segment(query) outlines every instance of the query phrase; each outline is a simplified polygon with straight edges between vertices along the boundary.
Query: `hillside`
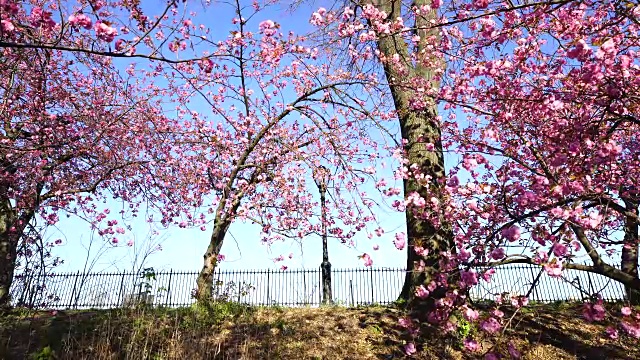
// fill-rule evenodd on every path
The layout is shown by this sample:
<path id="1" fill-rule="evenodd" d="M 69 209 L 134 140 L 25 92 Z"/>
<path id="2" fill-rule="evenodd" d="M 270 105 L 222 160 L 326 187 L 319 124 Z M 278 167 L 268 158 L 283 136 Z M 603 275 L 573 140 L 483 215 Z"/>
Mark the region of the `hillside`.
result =
<path id="1" fill-rule="evenodd" d="M 148 359 L 153 360 L 176 359 L 402 359 L 407 357 L 401 352 L 408 336 L 398 324 L 403 311 L 392 307 L 345 308 L 341 307 L 317 308 L 253 308 L 222 302 L 206 308 L 196 307 L 177 309 L 134 309 L 73 311 L 52 313 L 15 311 L 0 319 L 0 359 Z M 507 314 L 507 319 L 511 318 L 508 329 L 499 339 L 481 344 L 484 351 L 494 346 L 505 354 L 507 345 L 510 340 L 521 350 L 523 359 L 640 359 L 640 350 L 636 341 L 629 339 L 613 341 L 604 336 L 605 325 L 588 324 L 580 319 L 578 305 L 534 305 L 516 314 Z M 445 335 L 435 329 L 423 329 L 423 336 L 417 340 L 418 350 L 413 359 L 465 359 L 482 358 L 482 351 L 473 355 L 461 351 L 461 334 Z M 471 326 L 467 332 L 474 333 L 475 329 Z"/>

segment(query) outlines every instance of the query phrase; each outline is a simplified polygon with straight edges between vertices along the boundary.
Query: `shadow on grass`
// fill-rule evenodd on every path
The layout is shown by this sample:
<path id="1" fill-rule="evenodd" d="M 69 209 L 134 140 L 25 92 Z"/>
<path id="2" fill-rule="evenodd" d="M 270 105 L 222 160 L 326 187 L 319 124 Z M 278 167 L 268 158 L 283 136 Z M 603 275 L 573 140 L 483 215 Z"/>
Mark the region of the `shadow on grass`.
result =
<path id="1" fill-rule="evenodd" d="M 398 308 L 378 306 L 346 309 L 342 307 L 310 308 L 258 308 L 229 303 L 214 303 L 209 305 L 177 309 L 158 308 L 152 309 L 89 310 L 85 311 L 50 313 L 15 313 L 0 319 L 0 359 L 7 359 L 142 359 L 156 360 L 175 359 L 404 359 L 403 347 L 409 341 L 415 340 L 418 350 L 413 359 L 473 359 L 477 356 L 462 353 L 460 337 L 445 335 L 437 329 L 426 327 L 422 329 L 420 337 L 413 339 L 397 322 L 405 313 Z M 523 351 L 524 359 L 627 359 L 640 358 L 640 351 L 635 343 L 601 343 L 603 326 L 586 326 L 573 311 L 551 313 L 549 308 L 515 316 L 505 338 L 497 341 L 496 346 L 504 355 L 507 341 L 515 341 Z M 532 350 L 546 344 L 545 354 L 540 355 Z M 47 347 L 54 354 L 44 358 Z"/>
<path id="2" fill-rule="evenodd" d="M 516 337 L 527 340 L 530 344 L 540 344 L 549 345 L 563 350 L 579 359 L 637 359 L 639 355 L 637 347 L 631 355 L 628 344 L 610 341 L 605 338 L 604 327 L 585 323 L 574 311 L 567 310 L 566 314 L 529 314 L 518 319 L 518 324 L 510 333 Z"/>

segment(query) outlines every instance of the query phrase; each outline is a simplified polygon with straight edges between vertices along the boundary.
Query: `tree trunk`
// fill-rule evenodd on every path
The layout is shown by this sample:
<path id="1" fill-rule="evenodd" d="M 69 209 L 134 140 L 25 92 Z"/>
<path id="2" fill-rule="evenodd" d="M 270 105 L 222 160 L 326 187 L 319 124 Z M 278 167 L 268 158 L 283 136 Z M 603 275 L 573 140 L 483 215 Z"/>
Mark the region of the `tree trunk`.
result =
<path id="1" fill-rule="evenodd" d="M 0 237 L 0 309 L 10 307 L 11 298 L 10 297 L 10 289 L 13 281 L 14 271 L 16 263 L 17 253 L 17 242 L 14 235 L 7 232 L 1 232 Z"/>
<path id="2" fill-rule="evenodd" d="M 416 287 L 427 284 L 432 280 L 432 276 L 439 271 L 441 258 L 440 254 L 445 251 L 455 252 L 455 246 L 451 229 L 443 220 L 441 214 L 437 214 L 441 222 L 437 227 L 429 220 L 423 219 L 415 215 L 411 209 L 406 210 L 408 244 L 407 263 L 407 271 L 400 298 L 412 302 Z M 415 191 L 427 200 L 435 195 L 437 199 L 444 189 L 441 181 L 445 178 L 444 162 L 440 137 L 440 131 L 435 119 L 436 114 L 435 107 L 431 111 L 418 113 L 410 112 L 406 115 L 401 117 L 401 131 L 404 139 L 408 140 L 405 148 L 410 164 L 418 164 L 421 172 L 432 177 L 432 181 L 427 188 L 411 178 L 404 181 L 404 190 L 405 196 Z M 416 246 L 430 250 L 427 256 L 419 256 L 414 250 Z M 424 263 L 425 272 L 415 272 L 416 265 L 421 259 Z M 425 143 L 435 143 L 435 151 L 430 151 L 426 149 Z M 423 137 L 419 141 L 417 137 Z M 436 298 L 441 296 L 434 294 Z"/>
<path id="3" fill-rule="evenodd" d="M 229 227 L 229 224 L 221 226 L 217 226 L 217 220 L 214 224 L 214 230 L 211 237 L 210 242 L 207 248 L 205 255 L 203 256 L 204 262 L 203 266 L 197 278 L 197 285 L 196 298 L 198 302 L 206 302 L 212 299 L 214 287 L 214 273 L 222 246 L 224 238 Z"/>
<path id="4" fill-rule="evenodd" d="M 407 142 L 404 148 L 410 165 L 415 163 L 422 174 L 430 176 L 431 180 L 427 186 L 421 185 L 413 178 L 405 179 L 404 184 L 405 197 L 415 191 L 427 200 L 433 197 L 440 198 L 443 191 L 445 176 L 444 160 L 440 125 L 437 119 L 437 106 L 433 101 L 424 109 L 417 111 L 412 109 L 411 100 L 415 95 L 414 89 L 398 82 L 407 79 L 407 75 L 400 73 L 393 65 L 383 62 L 386 77 L 399 119 L 402 137 Z M 414 296 L 416 287 L 428 284 L 432 279 L 434 274 L 440 271 L 441 252 L 446 251 L 455 252 L 452 230 L 440 213 L 436 215 L 439 219 L 438 225 L 416 214 L 410 209 L 406 209 L 406 218 L 408 245 L 407 250 L 407 272 L 399 300 L 405 300 L 412 303 L 416 300 Z M 404 61 L 403 65 L 409 70 L 409 78 L 420 78 L 424 81 L 435 86 L 439 85 L 434 75 L 434 69 L 426 67 L 418 62 L 413 65 L 409 51 L 402 34 L 380 36 L 377 49 L 389 60 L 397 53 Z M 397 0 L 375 0 L 374 5 L 389 14 L 388 19 L 394 19 L 401 16 L 401 2 Z M 429 15 L 416 20 L 416 34 L 424 40 L 419 43 L 416 53 L 422 53 L 427 37 L 436 35 L 426 29 L 429 25 Z M 431 307 L 434 300 L 443 296 L 443 291 L 436 291 L 428 300 L 426 306 Z M 428 256 L 421 257 L 414 250 L 417 245 L 429 250 Z M 424 263 L 425 272 L 415 272 L 416 265 L 421 259 Z M 413 4 L 419 7 L 431 2 L 428 0 L 418 0 Z M 433 144 L 433 148 L 429 148 L 426 144 Z M 433 12 L 432 19 L 437 15 Z"/>
<path id="5" fill-rule="evenodd" d="M 14 271 L 16 265 L 18 242 L 21 234 L 20 227 L 24 230 L 24 225 L 18 224 L 17 217 L 8 199 L 3 199 L 0 205 L 0 308 L 5 308 L 10 307 L 10 289 L 13 281 Z"/>
<path id="6" fill-rule="evenodd" d="M 628 200 L 624 200 L 627 211 L 632 213 L 626 217 L 624 231 L 624 243 L 621 255 L 621 271 L 638 279 L 639 241 L 638 202 L 626 199 Z M 633 305 L 640 305 L 640 289 L 626 285 L 625 288 L 628 300 Z"/>

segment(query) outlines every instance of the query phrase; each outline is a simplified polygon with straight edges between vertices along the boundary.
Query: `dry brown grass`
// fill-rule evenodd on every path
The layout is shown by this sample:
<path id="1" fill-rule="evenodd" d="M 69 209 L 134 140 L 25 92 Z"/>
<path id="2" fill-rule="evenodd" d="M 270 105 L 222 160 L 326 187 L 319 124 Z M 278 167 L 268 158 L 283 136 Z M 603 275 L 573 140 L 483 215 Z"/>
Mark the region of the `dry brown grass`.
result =
<path id="1" fill-rule="evenodd" d="M 178 359 L 403 359 L 402 346 L 410 337 L 397 325 L 403 311 L 388 307 L 373 307 L 350 309 L 339 307 L 319 308 L 246 308 L 228 303 L 207 308 L 173 309 L 145 309 L 97 311 L 62 312 L 55 315 L 48 313 L 15 313 L 0 320 L 0 359 L 25 359 L 41 355 L 39 360 L 56 359 L 146 359 L 153 360 Z M 555 359 L 639 359 L 640 355 L 638 343 L 629 339 L 613 342 L 604 338 L 604 325 L 587 324 L 579 318 L 577 308 L 570 306 L 558 307 L 542 306 L 529 309 L 515 315 L 508 330 L 499 338 L 483 341 L 483 350 L 496 349 L 507 355 L 506 345 L 510 340 L 521 350 L 524 359 L 532 360 Z M 425 328 L 417 341 L 419 350 L 414 359 L 473 359 L 480 355 L 467 354 L 460 350 L 460 341 L 455 335 L 445 335 L 435 329 Z M 52 356 L 44 356 L 47 347 L 54 351 Z"/>

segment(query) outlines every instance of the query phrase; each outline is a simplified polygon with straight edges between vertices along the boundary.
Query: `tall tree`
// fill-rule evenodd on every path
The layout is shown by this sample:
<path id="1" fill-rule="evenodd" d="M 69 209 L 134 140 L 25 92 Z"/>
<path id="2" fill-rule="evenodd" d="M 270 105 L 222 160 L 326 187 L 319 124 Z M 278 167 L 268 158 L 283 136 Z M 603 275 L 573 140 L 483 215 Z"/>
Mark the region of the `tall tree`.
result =
<path id="1" fill-rule="evenodd" d="M 384 121 L 373 121 L 375 113 L 383 114 L 377 100 L 367 99 L 368 89 L 376 84 L 365 78 L 352 77 L 350 73 L 331 72 L 327 57 L 306 45 L 304 36 L 283 32 L 280 25 L 270 20 L 255 23 L 245 19 L 257 18 L 264 10 L 235 3 L 236 17 L 229 21 L 235 27 L 223 41 L 211 40 L 211 60 L 172 67 L 173 79 L 183 79 L 176 83 L 175 100 L 185 113 L 184 119 L 199 125 L 200 143 L 191 150 L 199 155 L 206 174 L 194 182 L 200 186 L 203 204 L 207 213 L 213 214 L 211 236 L 197 282 L 197 297 L 204 301 L 212 296 L 215 271 L 223 244 L 232 223 L 242 221 L 262 225 L 263 242 L 269 243 L 289 238 L 301 240 L 310 234 L 319 232 L 323 225 L 317 223 L 319 206 L 314 198 L 311 174 L 320 166 L 331 168 L 335 187 L 349 194 L 365 181 L 363 176 L 374 177 L 366 171 L 379 156 L 375 149 L 376 144 L 364 145 L 370 139 L 366 129 L 382 125 Z M 348 244 L 355 234 L 375 219 L 365 201 L 353 201 L 337 194 L 331 203 L 332 208 L 340 208 L 326 220 L 333 236 Z M 209 109 L 211 113 L 189 112 L 198 103 Z M 366 161 L 368 166 L 357 166 Z"/>
<path id="2" fill-rule="evenodd" d="M 433 301 L 444 296 L 445 286 L 440 286 L 426 302 L 414 296 L 417 288 L 445 279 L 436 276 L 445 276 L 455 283 L 456 271 L 442 262 L 442 253 L 456 253 L 456 248 L 451 226 L 442 210 L 429 210 L 430 215 L 425 214 L 425 209 L 412 206 L 412 199 L 430 199 L 434 202 L 444 201 L 446 177 L 441 126 L 436 99 L 425 95 L 425 91 L 439 88 L 441 74 L 445 64 L 441 56 L 431 48 L 440 40 L 439 31 L 429 25 L 438 19 L 436 9 L 429 7 L 431 0 L 421 0 L 406 4 L 399 0 L 353 1 L 335 14 L 322 9 L 312 15 L 311 22 L 322 30 L 324 34 L 320 39 L 327 47 L 339 48 L 347 55 L 344 60 L 351 63 L 350 70 L 355 73 L 368 73 L 373 77 L 378 71 L 376 64 L 381 65 L 383 76 L 380 80 L 379 96 L 393 102 L 395 114 L 400 130 L 404 162 L 403 183 L 406 206 L 396 207 L 405 211 L 407 234 L 400 233 L 396 242 L 397 248 L 407 249 L 407 273 L 399 298 L 410 302 L 419 307 L 433 307 Z"/>
<path id="3" fill-rule="evenodd" d="M 363 11 L 370 27 L 378 34 L 376 41 L 389 89 L 396 108 L 402 136 L 405 154 L 411 173 L 404 181 L 404 193 L 407 198 L 416 194 L 426 199 L 434 196 L 441 201 L 446 178 L 440 123 L 435 99 L 424 98 L 424 103 L 416 104 L 415 99 L 420 96 L 417 86 L 407 86 L 407 80 L 429 88 L 438 88 L 440 83 L 438 73 L 444 65 L 435 52 L 429 54 L 428 45 L 437 41 L 439 32 L 430 28 L 429 24 L 437 19 L 436 10 L 431 8 L 413 16 L 414 22 L 412 31 L 413 43 L 406 43 L 406 34 L 401 31 L 384 32 L 385 23 L 392 25 L 398 19 L 408 18 L 402 0 L 378 0 L 370 2 L 363 2 Z M 451 228 L 442 213 L 427 219 L 409 205 L 406 209 L 407 243 L 407 273 L 400 295 L 400 299 L 414 300 L 414 295 L 417 287 L 429 284 L 437 273 L 441 273 L 441 252 L 455 252 L 455 245 Z M 413 7 L 422 8 L 431 4 L 430 0 L 413 1 Z M 420 179 L 426 179 L 427 186 Z M 415 248 L 426 249 L 417 252 Z M 416 270 L 424 267 L 424 271 Z"/>
<path id="4" fill-rule="evenodd" d="M 402 5 L 399 1 L 383 1 L 339 9 L 329 14 L 323 9 L 312 16 L 312 22 L 322 27 L 332 44 L 347 43 L 350 60 L 358 72 L 372 62 L 381 63 L 402 124 L 402 109 L 409 109 L 404 116 L 418 116 L 438 102 L 445 114 L 431 127 L 402 133 L 409 148 L 412 136 L 429 138 L 423 146 L 434 154 L 451 152 L 455 161 L 447 175 L 442 171 L 435 187 L 429 173 L 433 163 L 415 165 L 408 148 L 404 173 L 421 191 L 405 193 L 409 214 L 448 232 L 444 243 L 455 245 L 455 251 L 428 252 L 437 266 L 429 268 L 427 261 L 412 269 L 440 272 L 433 283 L 416 282 L 412 296 L 428 299 L 439 285 L 448 289 L 444 300 L 435 302 L 442 311 L 433 320 L 444 319 L 463 303 L 465 291 L 481 279 L 474 266 L 521 262 L 541 265 L 551 276 L 560 276 L 564 268 L 599 273 L 625 285 L 630 303 L 637 303 L 638 273 L 637 129 L 638 121 L 635 76 L 638 70 L 638 6 L 629 2 L 575 1 L 556 1 L 509 3 L 486 1 L 417 2 Z M 427 252 L 417 243 L 411 251 Z M 576 262 L 581 255 L 589 259 L 586 264 Z M 481 275 L 490 280 L 492 270 Z M 451 279 L 452 272 L 459 272 L 460 277 Z"/>
<path id="5" fill-rule="evenodd" d="M 0 34 L 0 122 L 0 259 L 0 305 L 9 305 L 9 289 L 12 282 L 18 249 L 23 248 L 26 228 L 38 217 L 49 224 L 55 224 L 62 213 L 73 214 L 88 220 L 110 241 L 126 229 L 114 219 L 119 215 L 98 209 L 96 203 L 112 196 L 130 202 L 134 213 L 143 199 L 172 208 L 183 202 L 170 191 L 177 182 L 170 169 L 181 156 L 179 146 L 169 151 L 161 145 L 171 140 L 176 144 L 182 130 L 181 124 L 172 122 L 161 113 L 161 99 L 156 97 L 157 89 L 144 82 L 134 68 L 121 72 L 113 63 L 110 57 L 100 56 L 92 51 L 67 51 L 62 48 L 87 41 L 93 41 L 97 53 L 112 41 L 116 30 L 104 22 L 98 22 L 94 28 L 88 15 L 74 14 L 68 22 L 53 19 L 51 10 L 57 9 L 57 3 L 3 1 Z M 77 29 L 95 29 L 94 37 L 77 37 Z"/>

